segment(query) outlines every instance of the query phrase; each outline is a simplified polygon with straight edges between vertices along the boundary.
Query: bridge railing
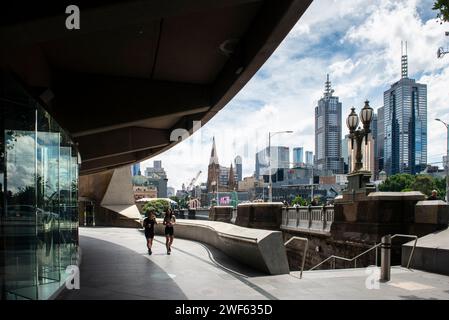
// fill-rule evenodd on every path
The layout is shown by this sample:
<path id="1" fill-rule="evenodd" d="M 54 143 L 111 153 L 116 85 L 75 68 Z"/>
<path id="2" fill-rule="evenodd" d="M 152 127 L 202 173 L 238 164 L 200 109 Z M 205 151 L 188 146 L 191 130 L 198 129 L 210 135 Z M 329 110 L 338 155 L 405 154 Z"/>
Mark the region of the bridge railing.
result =
<path id="1" fill-rule="evenodd" d="M 301 207 L 294 207 L 284 208 L 282 214 L 282 220 L 281 229 L 286 229 L 302 231 L 330 232 L 330 228 L 332 223 L 334 219 L 334 206 L 303 206 Z"/>

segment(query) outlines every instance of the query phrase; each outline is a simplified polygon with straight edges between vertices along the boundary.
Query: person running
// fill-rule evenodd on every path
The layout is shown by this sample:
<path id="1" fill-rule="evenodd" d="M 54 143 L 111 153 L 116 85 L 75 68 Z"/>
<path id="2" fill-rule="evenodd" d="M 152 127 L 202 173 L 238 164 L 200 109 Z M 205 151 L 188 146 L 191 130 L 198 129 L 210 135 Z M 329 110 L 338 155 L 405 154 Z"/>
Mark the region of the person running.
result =
<path id="1" fill-rule="evenodd" d="M 174 234 L 174 227 L 173 227 L 176 222 L 176 219 L 171 209 L 168 209 L 164 217 L 163 223 L 165 226 L 166 246 L 167 250 L 167 254 L 170 255 L 171 251 L 171 246 L 173 242 Z"/>
<path id="2" fill-rule="evenodd" d="M 154 213 L 155 212 L 149 212 L 149 213 L 145 219 L 144 218 L 143 224 L 145 231 L 145 236 L 147 240 L 147 241 L 148 254 L 151 255 L 152 254 L 152 250 L 151 250 L 154 237 L 154 227 L 156 223 L 157 225 L 156 217 Z"/>

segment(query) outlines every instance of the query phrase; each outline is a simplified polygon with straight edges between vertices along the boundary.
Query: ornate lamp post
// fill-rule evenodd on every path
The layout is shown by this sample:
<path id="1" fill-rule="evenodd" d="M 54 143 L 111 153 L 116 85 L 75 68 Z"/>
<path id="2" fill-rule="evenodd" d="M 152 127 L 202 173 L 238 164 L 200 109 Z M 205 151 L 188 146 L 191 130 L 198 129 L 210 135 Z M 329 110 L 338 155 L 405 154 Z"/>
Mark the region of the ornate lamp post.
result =
<path id="1" fill-rule="evenodd" d="M 354 107 L 351 108 L 351 112 L 348 116 L 346 122 L 350 132 L 349 138 L 351 138 L 351 148 L 354 149 L 354 139 L 356 142 L 356 159 L 355 166 L 352 173 L 359 172 L 363 168 L 362 155 L 362 145 L 364 138 L 367 145 L 368 139 L 368 135 L 371 131 L 370 126 L 373 116 L 373 109 L 369 105 L 368 99 L 365 104 L 360 113 L 360 117 L 363 125 L 363 129 L 357 129 L 359 122 L 359 118 L 355 111 Z"/>
<path id="2" fill-rule="evenodd" d="M 351 149 L 354 150 L 354 140 L 356 144 L 355 157 L 355 164 L 351 173 L 347 175 L 348 183 L 347 189 L 343 194 L 349 194 L 353 196 L 356 193 L 363 193 L 367 194 L 375 190 L 375 186 L 370 183 L 371 175 L 371 171 L 363 170 L 363 166 L 362 157 L 363 159 L 362 150 L 363 141 L 365 138 L 365 144 L 368 144 L 368 135 L 371 131 L 370 126 L 373 116 L 373 110 L 369 105 L 369 101 L 365 101 L 365 104 L 360 113 L 360 118 L 355 111 L 355 107 L 351 108 L 351 112 L 348 116 L 346 122 L 350 132 L 349 136 L 351 139 Z M 364 128 L 358 128 L 360 119 Z"/>

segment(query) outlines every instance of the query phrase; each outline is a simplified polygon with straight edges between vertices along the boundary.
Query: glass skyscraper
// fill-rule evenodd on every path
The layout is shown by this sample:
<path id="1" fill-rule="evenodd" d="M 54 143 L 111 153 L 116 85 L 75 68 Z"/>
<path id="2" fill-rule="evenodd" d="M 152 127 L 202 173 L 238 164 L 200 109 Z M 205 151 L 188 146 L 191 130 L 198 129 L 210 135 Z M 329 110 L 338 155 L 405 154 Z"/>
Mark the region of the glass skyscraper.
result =
<path id="1" fill-rule="evenodd" d="M 329 170 L 336 175 L 344 172 L 343 160 L 341 154 L 341 142 L 342 130 L 341 121 L 342 105 L 338 97 L 332 95 L 334 91 L 331 88 L 331 83 L 329 80 L 329 75 L 327 75 L 327 80 L 325 83 L 325 89 L 324 96 L 318 101 L 318 105 L 315 109 L 315 166 L 320 170 Z"/>
<path id="2" fill-rule="evenodd" d="M 384 167 L 387 175 L 399 173 L 406 173 L 415 174 L 421 172 L 426 167 L 427 161 L 427 86 L 424 84 L 419 84 L 413 79 L 408 78 L 407 69 L 407 56 L 402 56 L 402 78 L 397 82 L 392 85 L 390 89 L 384 92 Z"/>
<path id="3" fill-rule="evenodd" d="M 307 151 L 305 152 L 306 164 L 308 166 L 312 166 L 313 164 L 313 152 L 311 151 Z"/>
<path id="4" fill-rule="evenodd" d="M 280 168 L 289 168 L 289 163 L 290 155 L 288 147 L 280 146 L 271 146 L 271 166 L 272 170 Z M 263 175 L 269 175 L 270 159 L 270 154 L 268 151 L 268 147 L 256 153 L 256 159 L 255 174 L 257 179 Z"/>
<path id="5" fill-rule="evenodd" d="M 295 147 L 297 148 L 293 148 L 293 163 L 294 167 L 299 167 L 304 164 L 303 151 L 303 147 Z"/>

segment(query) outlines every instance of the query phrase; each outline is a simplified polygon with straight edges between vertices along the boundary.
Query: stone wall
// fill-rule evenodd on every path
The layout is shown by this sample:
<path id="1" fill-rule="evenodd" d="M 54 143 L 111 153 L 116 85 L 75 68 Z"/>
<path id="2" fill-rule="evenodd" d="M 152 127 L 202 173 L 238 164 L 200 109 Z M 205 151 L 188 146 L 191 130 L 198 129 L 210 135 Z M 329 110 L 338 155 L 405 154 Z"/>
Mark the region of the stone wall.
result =
<path id="1" fill-rule="evenodd" d="M 236 225 L 250 228 L 254 228 L 272 230 L 280 230 L 280 226 L 282 222 L 282 210 L 283 204 L 281 203 L 274 202 L 270 203 L 255 203 L 239 204 L 237 207 L 237 215 L 235 223 Z"/>
<path id="2" fill-rule="evenodd" d="M 211 208 L 209 212 L 209 220 L 213 221 L 217 221 L 226 222 L 230 223 L 232 218 L 233 208 L 232 206 L 215 206 Z"/>

